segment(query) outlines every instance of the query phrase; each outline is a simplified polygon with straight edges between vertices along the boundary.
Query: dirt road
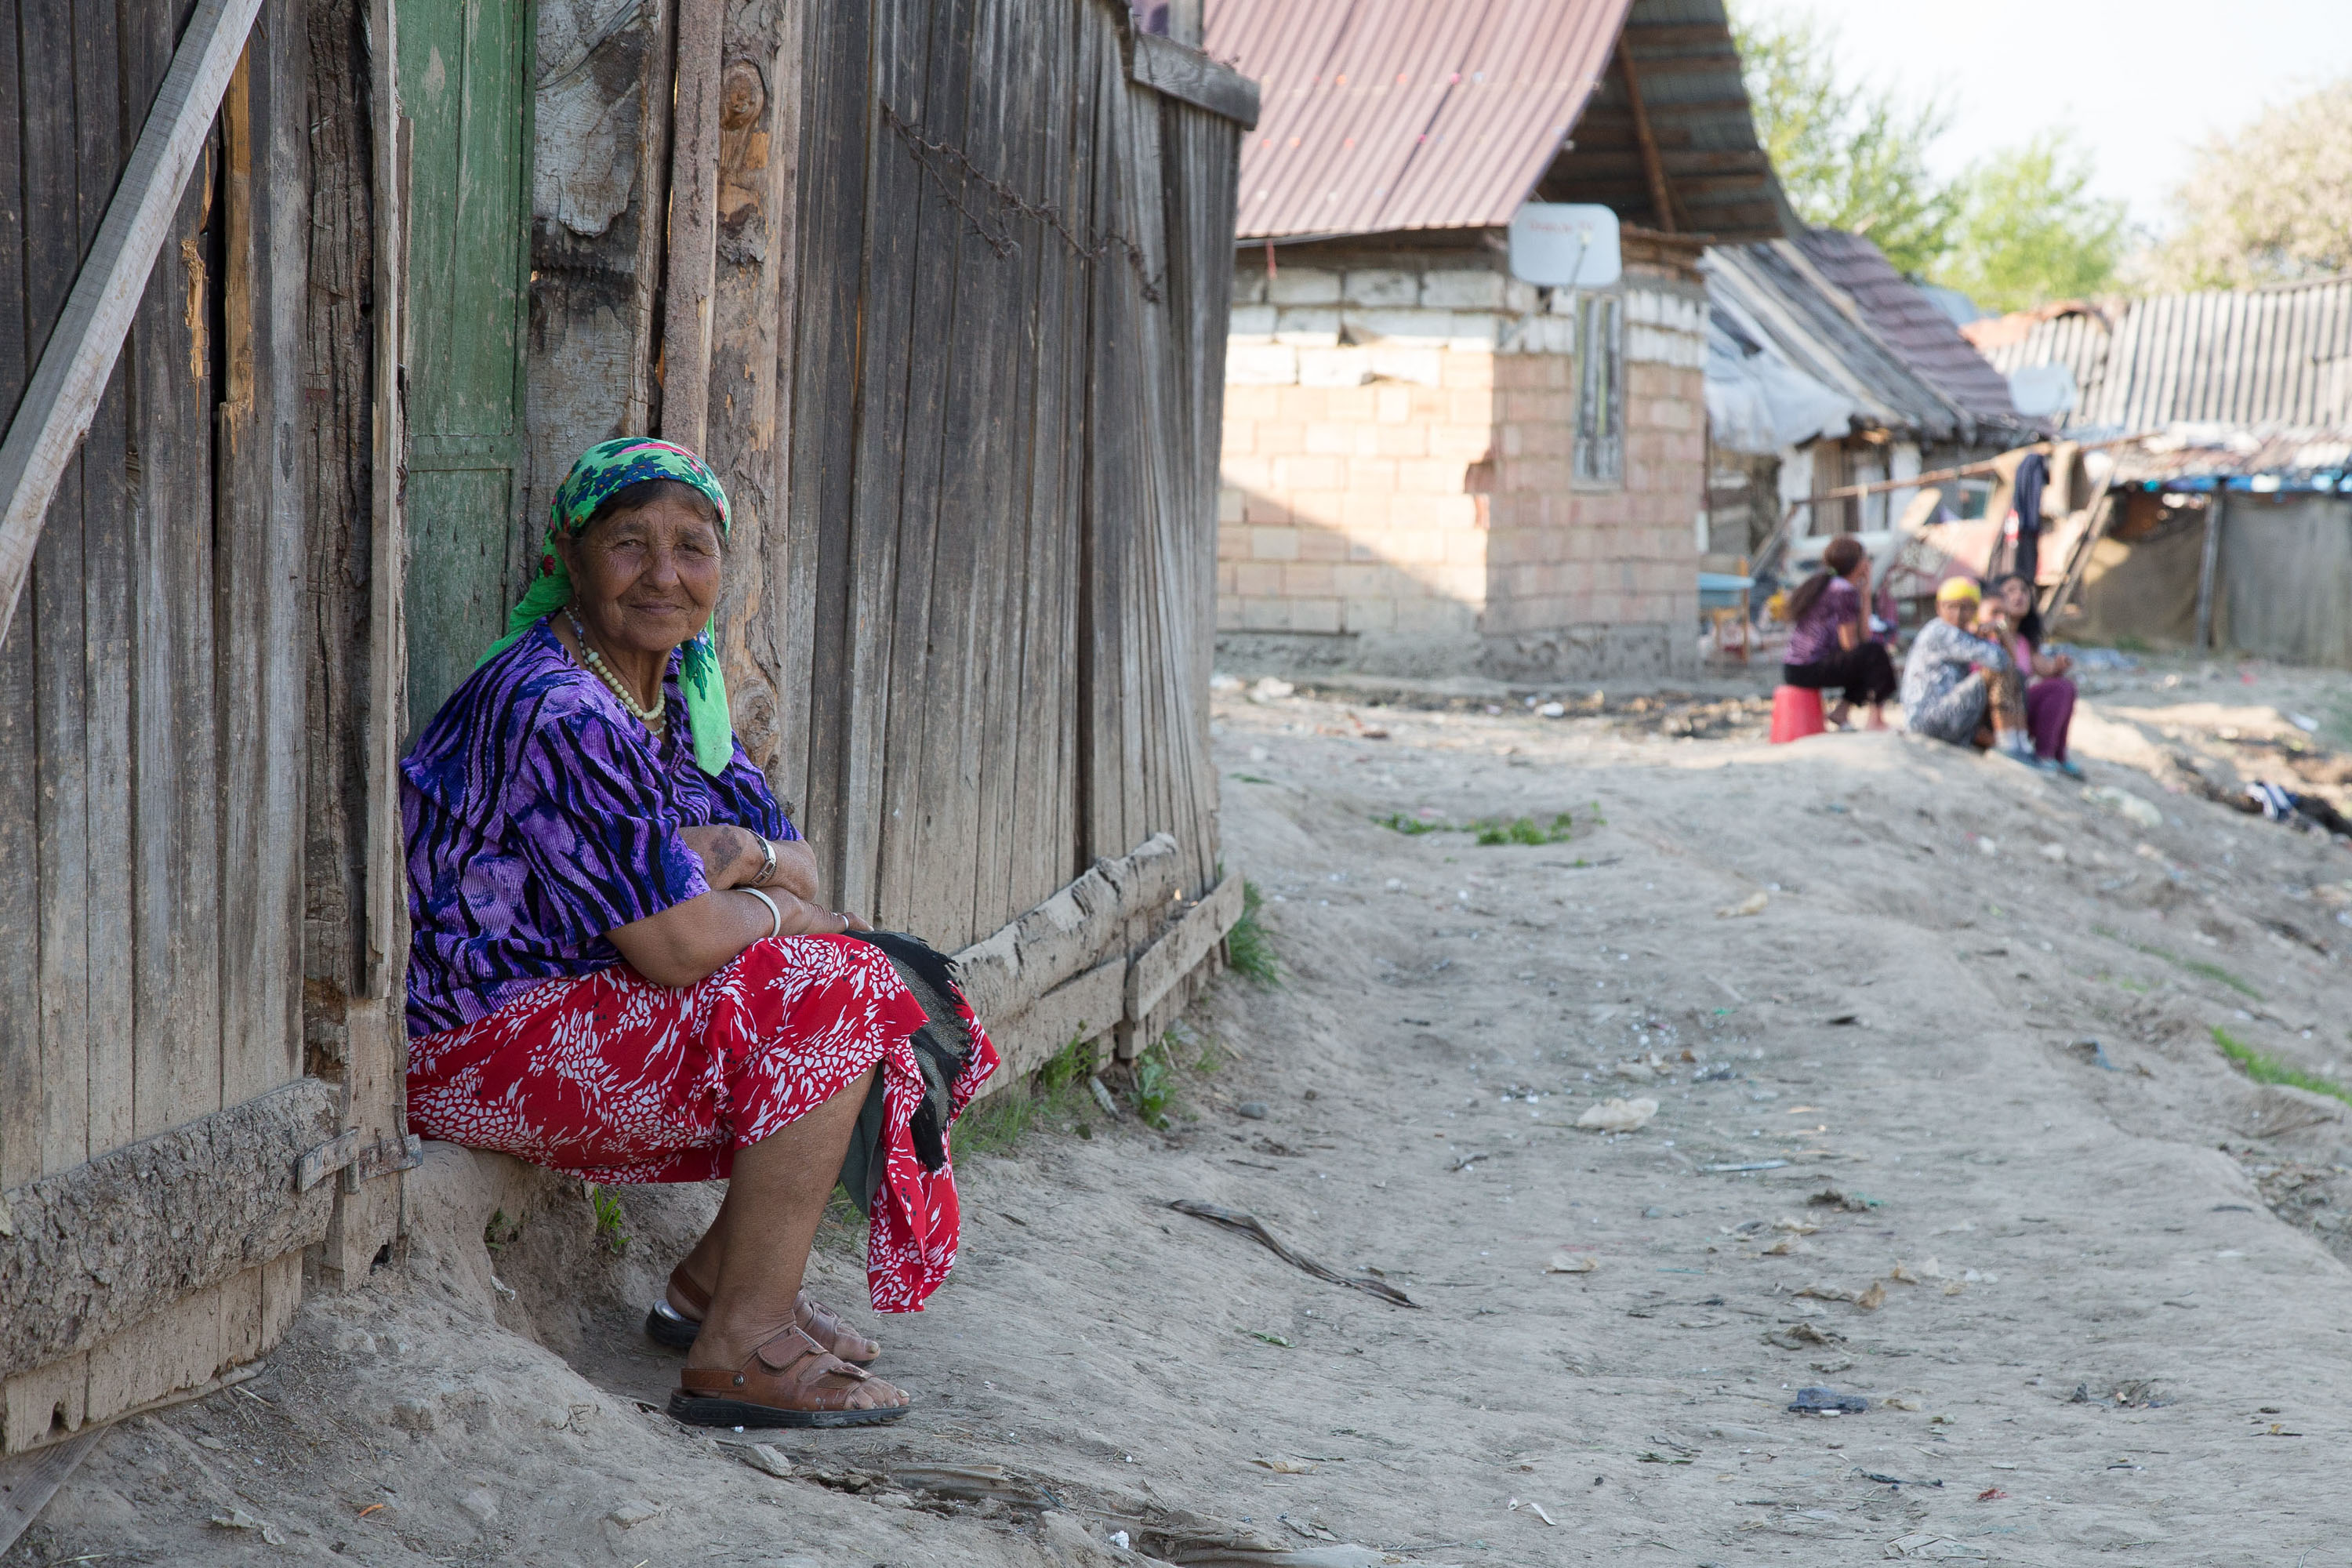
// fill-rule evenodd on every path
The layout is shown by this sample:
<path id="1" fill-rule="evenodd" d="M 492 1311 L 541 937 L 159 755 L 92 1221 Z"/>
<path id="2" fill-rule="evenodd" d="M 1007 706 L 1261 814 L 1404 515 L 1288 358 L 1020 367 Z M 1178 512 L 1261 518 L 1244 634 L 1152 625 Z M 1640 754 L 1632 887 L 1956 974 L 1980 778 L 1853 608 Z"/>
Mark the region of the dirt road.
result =
<path id="1" fill-rule="evenodd" d="M 2348 1077 L 2346 850 L 2162 787 L 2198 758 L 2278 741 L 2340 682 L 2276 695 L 2147 684 L 2100 696 L 2083 723 L 2098 803 L 2079 785 L 1892 736 L 1830 737 L 1791 747 L 1666 738 L 1639 718 L 1452 715 L 1221 700 L 1227 858 L 1261 888 L 1283 984 L 1221 983 L 1183 1044 L 1171 1131 L 1064 1110 L 1008 1152 L 964 1156 L 965 1258 L 927 1314 L 880 1322 L 887 1371 L 918 1392 L 919 1414 L 884 1434 L 774 1436 L 790 1478 L 654 1415 L 676 1366 L 635 1336 L 653 1281 L 711 1197 L 699 1190 L 625 1193 L 617 1257 L 573 1185 L 515 1183 L 496 1214 L 421 1215 L 418 1247 L 370 1293 L 320 1301 L 252 1383 L 111 1435 L 7 1561 L 673 1563 L 1858 1563 L 1906 1555 L 2023 1563 L 2352 1563 L 2347 1316 L 2352 1149 L 2338 1100 L 2249 1079 L 2216 1041 L 2316 1077 Z M 1249 1211 L 1299 1254 L 1413 1303 L 1320 1279 L 1171 1202 Z M 835 1234 L 822 1256 L 822 1292 L 855 1301 L 854 1237 Z M 1609 1099 L 1655 1103 L 1635 1131 L 1578 1126 Z M 1378 822 L 1527 824 L 1510 844 Z M 1869 1401 L 1860 1414 L 1791 1414 L 1809 1384 Z"/>

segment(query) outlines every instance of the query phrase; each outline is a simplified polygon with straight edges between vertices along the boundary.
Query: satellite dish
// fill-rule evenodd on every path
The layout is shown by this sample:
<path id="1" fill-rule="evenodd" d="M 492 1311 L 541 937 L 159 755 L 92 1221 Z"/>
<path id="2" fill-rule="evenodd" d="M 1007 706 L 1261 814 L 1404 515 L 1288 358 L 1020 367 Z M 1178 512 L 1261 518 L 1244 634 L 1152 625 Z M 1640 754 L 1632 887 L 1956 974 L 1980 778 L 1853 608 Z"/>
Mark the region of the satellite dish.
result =
<path id="1" fill-rule="evenodd" d="M 2074 411 L 2079 404 L 2079 391 L 2070 367 L 2055 363 L 2018 368 L 2008 376 L 2013 407 L 2021 416 L 2031 419 L 2051 419 Z"/>
<path id="2" fill-rule="evenodd" d="M 1586 289 L 1615 285 L 1622 274 L 1618 217 L 1605 205 L 1536 203 L 1524 204 L 1511 220 L 1508 230 L 1511 273 L 1519 280 L 1538 286 Z"/>

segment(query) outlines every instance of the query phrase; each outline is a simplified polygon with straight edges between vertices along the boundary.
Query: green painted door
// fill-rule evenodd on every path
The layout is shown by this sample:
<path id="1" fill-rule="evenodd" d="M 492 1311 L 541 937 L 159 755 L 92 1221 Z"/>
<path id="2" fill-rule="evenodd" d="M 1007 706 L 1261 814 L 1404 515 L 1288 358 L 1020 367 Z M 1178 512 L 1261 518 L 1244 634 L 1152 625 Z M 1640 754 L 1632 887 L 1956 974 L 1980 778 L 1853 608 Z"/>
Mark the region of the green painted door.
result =
<path id="1" fill-rule="evenodd" d="M 528 75 L 535 41 L 530 0 L 398 0 L 399 100 L 412 125 L 406 353 L 409 734 L 420 730 L 499 634 L 516 588 L 509 571 L 524 499 L 524 354 L 528 304 L 532 94 Z"/>

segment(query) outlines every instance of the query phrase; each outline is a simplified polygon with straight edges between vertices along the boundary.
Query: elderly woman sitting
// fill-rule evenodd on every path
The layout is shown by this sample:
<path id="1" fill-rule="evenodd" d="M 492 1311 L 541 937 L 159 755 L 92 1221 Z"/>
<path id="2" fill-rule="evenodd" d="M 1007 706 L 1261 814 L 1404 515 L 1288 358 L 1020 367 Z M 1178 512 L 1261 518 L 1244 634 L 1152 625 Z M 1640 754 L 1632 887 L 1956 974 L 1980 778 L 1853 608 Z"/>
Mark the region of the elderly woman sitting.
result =
<path id="1" fill-rule="evenodd" d="M 1968 578 L 1944 581 L 1937 594 L 1937 616 L 1919 630 L 1905 663 L 1900 691 L 1908 730 L 1959 745 L 1990 745 L 2003 755 L 2032 766 L 2036 759 L 2024 725 L 2021 681 L 2012 655 L 2001 642 L 1980 637 L 1965 629 L 1974 619 L 1983 596 L 1978 584 Z"/>
<path id="2" fill-rule="evenodd" d="M 816 1228 L 877 1074 L 882 1087 L 879 1179 L 870 1198 L 869 1288 L 877 1309 L 917 1310 L 953 1263 L 958 1208 L 942 1143 L 933 1171 L 916 1157 L 908 1126 L 926 1091 L 909 1041 L 928 1016 L 881 951 L 843 932 L 866 928 L 820 901 L 814 858 L 734 738 L 709 626 L 721 594 L 727 500 L 715 476 L 688 451 L 637 437 L 592 447 L 558 490 L 540 576 L 482 663 L 443 705 L 402 765 L 414 937 L 409 967 L 409 1121 L 415 1131 L 613 1184 L 730 1179 L 716 1221 L 674 1272 L 657 1318 L 690 1345 L 671 1415 L 708 1426 L 840 1426 L 897 1419 L 908 1395 L 864 1369 L 880 1351 L 800 1289 Z M 971 1057 L 950 1096 L 958 1110 L 996 1061 L 974 1024 Z"/>

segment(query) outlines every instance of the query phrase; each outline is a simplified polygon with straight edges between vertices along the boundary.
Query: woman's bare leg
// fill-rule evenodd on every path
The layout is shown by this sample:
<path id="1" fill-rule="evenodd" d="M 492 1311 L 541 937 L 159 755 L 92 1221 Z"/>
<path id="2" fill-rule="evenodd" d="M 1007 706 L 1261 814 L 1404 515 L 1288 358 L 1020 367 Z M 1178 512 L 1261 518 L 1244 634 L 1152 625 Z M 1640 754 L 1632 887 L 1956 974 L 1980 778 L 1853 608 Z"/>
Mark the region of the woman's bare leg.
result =
<path id="1" fill-rule="evenodd" d="M 831 1315 L 835 1327 L 828 1332 L 823 1317 L 830 1311 L 808 1300 L 803 1292 L 799 1299 L 805 1306 L 802 1325 L 836 1353 L 865 1364 L 879 1356 L 882 1345 Z M 714 1288 L 725 1247 L 722 1236 L 729 1217 L 725 1205 L 681 1264 L 684 1273 L 709 1295 Z M 701 1310 L 672 1284 L 665 1287 L 665 1298 L 674 1313 L 693 1323 L 701 1321 Z"/>
<path id="2" fill-rule="evenodd" d="M 686 1363 L 689 1369 L 737 1368 L 760 1346 L 793 1326 L 806 1261 L 873 1077 L 869 1070 L 819 1107 L 761 1142 L 737 1152 L 726 1202 L 695 1256 L 717 1241 L 713 1300 Z M 896 1391 L 868 1384 L 883 1404 L 904 1403 Z"/>

